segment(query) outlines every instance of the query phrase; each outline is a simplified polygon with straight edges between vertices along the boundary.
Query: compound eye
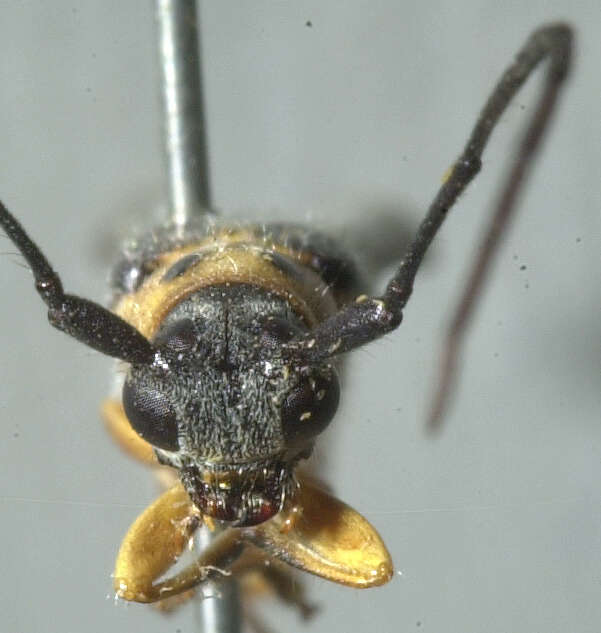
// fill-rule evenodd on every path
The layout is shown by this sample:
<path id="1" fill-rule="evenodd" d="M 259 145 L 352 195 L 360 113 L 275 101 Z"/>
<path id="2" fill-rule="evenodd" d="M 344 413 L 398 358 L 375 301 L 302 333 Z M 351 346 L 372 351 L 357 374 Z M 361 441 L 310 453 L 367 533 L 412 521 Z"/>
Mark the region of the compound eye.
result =
<path id="1" fill-rule="evenodd" d="M 261 324 L 261 339 L 263 344 L 268 347 L 273 348 L 278 346 L 288 341 L 301 331 L 284 318 L 272 316 L 264 320 Z"/>
<path id="2" fill-rule="evenodd" d="M 339 400 L 339 383 L 335 373 L 331 370 L 328 374 L 308 377 L 303 377 L 300 382 L 286 397 L 281 406 L 281 417 L 284 436 L 288 445 L 298 444 L 310 439 L 324 430 L 333 417 L 337 409 Z"/>
<path id="3" fill-rule="evenodd" d="M 194 323 L 191 319 L 185 318 L 176 321 L 165 328 L 158 333 L 154 340 L 155 345 L 166 348 L 174 352 L 184 352 L 193 348 L 197 343 L 197 336 Z"/>
<path id="4" fill-rule="evenodd" d="M 167 398 L 157 390 L 151 387 L 137 385 L 127 379 L 124 385 L 122 394 L 124 410 L 133 429 L 145 440 L 154 446 L 171 451 L 179 451 L 176 415 Z"/>

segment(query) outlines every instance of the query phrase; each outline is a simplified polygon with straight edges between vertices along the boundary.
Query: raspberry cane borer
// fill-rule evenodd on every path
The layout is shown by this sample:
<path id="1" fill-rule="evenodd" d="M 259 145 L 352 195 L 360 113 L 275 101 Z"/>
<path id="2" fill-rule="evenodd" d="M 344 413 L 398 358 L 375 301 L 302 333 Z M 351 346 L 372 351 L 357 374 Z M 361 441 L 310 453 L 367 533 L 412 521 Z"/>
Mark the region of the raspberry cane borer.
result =
<path id="1" fill-rule="evenodd" d="M 466 295 L 446 364 L 450 372 L 457 338 L 494 249 L 500 226 L 504 226 L 553 108 L 569 67 L 571 32 L 565 25 L 550 25 L 534 33 L 490 96 L 461 156 L 456 161 L 383 295 L 371 297 L 361 293 L 358 270 L 335 242 L 315 232 L 284 225 L 253 225 L 201 222 L 188 224 L 183 232 L 169 227 L 156 231 L 120 262 L 113 278 L 114 301 L 110 311 L 96 303 L 64 292 L 61 281 L 41 251 L 3 204 L 0 208 L 0 225 L 32 268 L 37 291 L 47 306 L 51 324 L 90 347 L 128 364 L 121 402 L 107 401 L 104 412 L 115 437 L 137 457 L 176 468 L 180 480 L 139 517 L 125 538 L 115 568 L 115 586 L 120 597 L 149 603 L 179 594 L 201 583 L 215 567 L 234 571 L 251 546 L 279 560 L 331 580 L 357 588 L 384 584 L 392 575 L 390 556 L 376 531 L 361 515 L 294 474 L 297 464 L 311 453 L 315 440 L 336 413 L 340 393 L 334 363 L 339 356 L 398 328 L 423 256 L 456 199 L 480 169 L 482 152 L 494 127 L 509 102 L 540 61 L 550 57 L 544 91 L 515 160 L 490 233 Z M 168 573 L 199 524 L 217 521 L 227 526 L 193 564 L 172 575 Z"/>

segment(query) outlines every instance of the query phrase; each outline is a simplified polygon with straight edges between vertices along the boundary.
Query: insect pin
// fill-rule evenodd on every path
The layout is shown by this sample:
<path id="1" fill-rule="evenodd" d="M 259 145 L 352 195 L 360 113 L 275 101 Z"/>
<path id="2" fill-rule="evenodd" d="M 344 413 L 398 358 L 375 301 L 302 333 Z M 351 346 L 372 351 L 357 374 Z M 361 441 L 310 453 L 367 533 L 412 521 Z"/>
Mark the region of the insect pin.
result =
<path id="1" fill-rule="evenodd" d="M 210 578 L 215 569 L 237 573 L 250 549 L 259 550 L 261 561 L 272 558 L 335 582 L 362 589 L 383 584 L 392 577 L 392 561 L 382 540 L 367 519 L 296 472 L 300 462 L 309 456 L 317 438 L 335 416 L 340 393 L 335 364 L 340 355 L 369 343 L 398 328 L 423 256 L 454 202 L 480 169 L 482 152 L 503 110 L 539 62 L 548 56 L 550 61 L 543 92 L 516 158 L 495 216 L 495 226 L 466 295 L 465 306 L 471 308 L 497 239 L 499 222 L 504 226 L 569 68 L 571 30 L 562 23 L 536 30 L 500 80 L 485 106 L 462 154 L 454 163 L 403 259 L 381 296 L 362 295 L 357 268 L 333 239 L 310 230 L 288 225 L 258 225 L 203 219 L 157 230 L 125 254 L 113 277 L 114 300 L 110 310 L 92 301 L 67 293 L 45 256 L 6 207 L 0 203 L 0 225 L 30 265 L 38 293 L 47 306 L 50 324 L 90 347 L 126 363 L 121 400 L 108 400 L 103 410 L 114 437 L 137 458 L 173 468 L 180 479 L 133 523 L 122 544 L 115 567 L 115 590 L 125 600 L 153 602 L 181 594 Z M 225 528 L 184 570 L 169 572 L 201 524 Z M 450 343 L 447 367 L 452 367 L 457 338 Z"/>

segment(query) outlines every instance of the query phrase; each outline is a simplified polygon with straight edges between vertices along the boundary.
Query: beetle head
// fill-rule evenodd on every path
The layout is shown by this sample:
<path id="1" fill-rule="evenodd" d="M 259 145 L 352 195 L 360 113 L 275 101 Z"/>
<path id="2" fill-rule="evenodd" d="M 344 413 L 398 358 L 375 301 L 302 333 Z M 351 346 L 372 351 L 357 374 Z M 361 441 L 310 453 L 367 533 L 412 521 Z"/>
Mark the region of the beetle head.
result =
<path id="1" fill-rule="evenodd" d="M 298 460 L 310 454 L 315 438 L 329 423 L 338 406 L 339 388 L 336 373 L 330 364 L 308 367 L 290 367 L 278 351 L 278 346 L 306 328 L 279 295 L 251 286 L 241 285 L 206 287 L 178 304 L 165 319 L 153 340 L 158 356 L 152 366 L 133 365 L 123 387 L 124 408 L 133 428 L 154 447 L 160 461 L 179 469 L 182 481 L 194 503 L 207 515 L 241 526 L 258 524 L 279 512 L 293 485 L 293 469 Z"/>

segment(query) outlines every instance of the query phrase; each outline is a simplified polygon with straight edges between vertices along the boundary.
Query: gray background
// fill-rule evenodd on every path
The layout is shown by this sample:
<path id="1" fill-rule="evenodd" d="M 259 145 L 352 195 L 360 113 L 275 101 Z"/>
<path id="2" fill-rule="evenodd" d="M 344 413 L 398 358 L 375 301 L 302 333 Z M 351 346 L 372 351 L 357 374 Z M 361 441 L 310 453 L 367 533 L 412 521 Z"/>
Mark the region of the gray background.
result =
<path id="1" fill-rule="evenodd" d="M 206 81 L 215 202 L 227 216 L 291 218 L 321 226 L 347 226 L 384 208 L 416 222 L 462 143 L 493 82 L 535 25 L 565 17 L 578 29 L 578 49 L 570 85 L 472 328 L 458 393 L 443 434 L 434 441 L 423 432 L 442 328 L 464 278 L 476 237 L 519 129 L 532 109 L 533 84 L 518 97 L 496 132 L 481 175 L 451 215 L 421 276 L 400 331 L 352 355 L 341 411 L 317 451 L 316 462 L 342 498 L 371 518 L 387 542 L 399 572 L 388 586 L 361 593 L 306 576 L 308 591 L 323 610 L 306 628 L 293 613 L 268 600 L 257 606 L 275 630 L 354 631 L 545 632 L 598 631 L 601 624 L 601 441 L 600 418 L 601 356 L 600 211 L 601 109 L 599 77 L 601 11 L 597 1 L 553 2 L 266 2 L 206 3 L 203 12 Z M 119 241 L 133 228 L 151 223 L 164 201 L 152 15 L 149 2 L 1 2 L 0 3 L 0 195 L 41 244 L 70 290 L 98 300 L 106 298 L 105 278 Z M 109 577 L 118 545 L 130 522 L 158 493 L 146 469 L 127 460 L 108 440 L 96 413 L 110 382 L 111 362 L 49 328 L 26 271 L 1 256 L 0 365 L 0 485 L 1 523 L 0 630 L 8 632 L 197 632 L 192 605 L 167 619 L 146 606 L 113 604 Z M 2 252 L 14 250 L 3 239 Z"/>

